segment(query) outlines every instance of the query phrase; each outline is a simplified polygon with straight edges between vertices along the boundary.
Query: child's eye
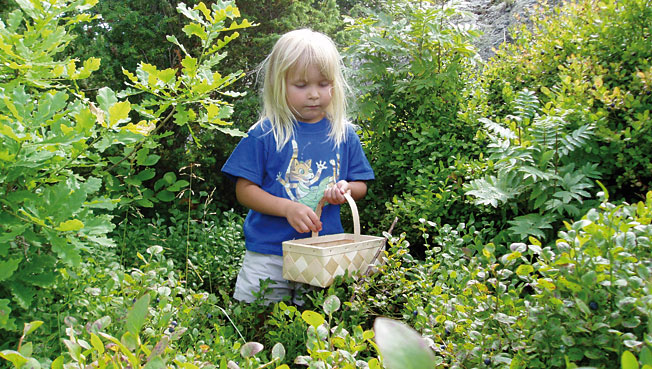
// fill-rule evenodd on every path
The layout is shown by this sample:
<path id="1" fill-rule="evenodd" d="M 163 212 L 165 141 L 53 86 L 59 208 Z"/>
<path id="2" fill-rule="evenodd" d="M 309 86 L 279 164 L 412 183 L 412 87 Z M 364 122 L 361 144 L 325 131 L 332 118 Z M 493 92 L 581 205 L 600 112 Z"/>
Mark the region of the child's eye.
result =
<path id="1" fill-rule="evenodd" d="M 322 87 L 328 87 L 332 84 L 328 81 L 323 81 L 325 82 L 321 82 L 320 85 Z"/>

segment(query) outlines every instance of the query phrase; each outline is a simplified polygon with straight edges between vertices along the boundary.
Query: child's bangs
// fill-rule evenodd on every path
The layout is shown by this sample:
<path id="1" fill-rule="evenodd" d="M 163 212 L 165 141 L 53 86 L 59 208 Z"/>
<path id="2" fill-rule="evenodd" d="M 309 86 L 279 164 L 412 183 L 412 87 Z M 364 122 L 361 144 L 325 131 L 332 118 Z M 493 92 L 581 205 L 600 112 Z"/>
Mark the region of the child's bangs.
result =
<path id="1" fill-rule="evenodd" d="M 333 57 L 333 54 L 328 52 L 325 48 L 321 48 L 311 45 L 311 47 L 306 48 L 294 64 L 293 67 L 298 69 L 297 71 L 307 79 L 308 67 L 312 65 L 316 66 L 325 78 L 332 82 L 335 78 L 338 65 L 338 61 L 337 57 Z"/>

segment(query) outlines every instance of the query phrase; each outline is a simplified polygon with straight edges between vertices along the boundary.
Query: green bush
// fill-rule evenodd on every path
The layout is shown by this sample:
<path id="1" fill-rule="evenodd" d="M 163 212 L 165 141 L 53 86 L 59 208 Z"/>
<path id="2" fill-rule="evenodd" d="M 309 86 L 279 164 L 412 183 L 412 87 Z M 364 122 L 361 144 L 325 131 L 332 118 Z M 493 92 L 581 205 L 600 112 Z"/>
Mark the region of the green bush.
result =
<path id="1" fill-rule="evenodd" d="M 458 162 L 479 154 L 479 146 L 472 140 L 477 127 L 459 121 L 456 116 L 463 101 L 463 92 L 475 52 L 471 45 L 471 39 L 475 34 L 472 30 L 453 26 L 450 20 L 462 15 L 453 8 L 435 5 L 427 2 L 389 1 L 382 10 L 374 11 L 368 10 L 366 17 L 355 19 L 348 32 L 354 43 L 346 52 L 347 64 L 352 66 L 352 83 L 356 88 L 356 122 L 361 128 L 363 146 L 376 174 L 361 212 L 362 221 L 377 234 L 387 229 L 398 212 L 403 218 L 401 224 L 414 224 L 420 218 L 445 221 L 470 212 L 471 207 L 449 196 L 448 190 L 462 192 L 454 184 Z M 440 196 L 432 199 L 432 185 L 439 187 L 436 191 Z M 416 202 L 429 199 L 420 208 Z M 412 235 L 418 235 L 414 230 L 408 229 Z M 401 207 L 407 207 L 408 211 L 401 211 Z"/>
<path id="2" fill-rule="evenodd" d="M 135 257 L 137 252 L 143 253 L 150 246 L 161 246 L 165 251 L 166 257 L 173 260 L 175 264 L 183 266 L 185 279 L 192 288 L 216 293 L 232 290 L 244 253 L 244 237 L 242 231 L 243 217 L 232 210 L 218 213 L 215 205 L 204 203 L 194 210 L 171 208 L 163 215 L 156 213 L 152 218 L 126 217 L 116 228 L 112 237 L 118 244 L 123 265 L 136 265 L 140 262 Z"/>
<path id="3" fill-rule="evenodd" d="M 612 367 L 625 351 L 640 352 L 644 347 L 652 348 L 650 322 L 652 314 L 651 283 L 652 191 L 644 203 L 615 205 L 605 201 L 577 221 L 567 223 L 558 240 L 546 246 L 533 237 L 526 243 L 511 243 L 504 252 L 497 252 L 501 247 L 474 237 L 477 231 L 461 226 L 455 228 L 425 223 L 421 230 L 430 234 L 426 256 L 423 260 L 417 260 L 410 255 L 408 245 L 403 236 L 391 240 L 386 262 L 376 274 L 355 287 L 350 307 L 370 320 L 377 316 L 390 316 L 410 324 L 430 340 L 430 345 L 444 365 L 471 367 L 487 365 L 504 368 Z"/>
<path id="4" fill-rule="evenodd" d="M 596 144 L 589 150 L 593 162 L 597 162 L 605 185 L 613 195 L 632 201 L 642 199 L 652 180 L 652 153 L 647 149 L 652 139 L 649 122 L 652 103 L 651 64 L 652 56 L 650 20 L 652 9 L 646 0 L 606 1 L 583 0 L 576 2 L 567 2 L 553 9 L 542 7 L 533 16 L 530 24 L 519 27 L 514 33 L 514 43 L 504 45 L 488 64 L 479 78 L 481 82 L 466 109 L 468 116 L 483 117 L 497 121 L 508 115 L 515 91 L 529 90 L 535 92 L 545 107 L 549 102 L 561 109 L 573 111 L 570 120 L 575 122 L 579 117 L 595 124 Z"/>
<path id="5" fill-rule="evenodd" d="M 481 134 L 488 137 L 488 154 L 484 177 L 472 180 L 464 184 L 465 194 L 473 197 L 476 205 L 488 205 L 503 209 L 503 216 L 497 223 L 508 225 L 506 238 L 521 242 L 531 236 L 541 239 L 550 239 L 565 217 L 578 217 L 595 205 L 590 191 L 594 186 L 593 181 L 599 177 L 598 163 L 587 152 L 595 142 L 594 138 L 595 122 L 591 121 L 573 122 L 571 115 L 577 116 L 573 110 L 566 111 L 550 102 L 545 110 L 540 110 L 537 97 L 531 91 L 525 90 L 516 94 L 513 102 L 514 113 L 506 116 L 500 123 L 484 118 L 479 120 L 485 125 Z"/>
<path id="6" fill-rule="evenodd" d="M 201 4 L 191 10 L 181 3 L 177 10 L 192 21 L 183 30 L 187 35 L 201 40 L 200 56 L 184 55 L 182 70 L 160 69 L 142 62 L 134 73 L 124 70 L 131 88 L 126 94 L 117 94 L 109 88 L 100 88 L 93 102 L 78 88 L 78 81 L 87 78 L 100 67 L 100 60 L 92 56 L 82 63 L 72 59 L 58 60 L 59 55 L 72 40 L 69 26 L 93 19 L 86 11 L 98 2 L 93 0 L 54 0 L 47 3 L 32 0 L 16 2 L 20 8 L 9 13 L 0 23 L 0 158 L 0 329 L 18 334 L 39 293 L 47 294 L 56 278 L 57 268 L 80 266 L 84 254 L 116 246 L 106 235 L 113 229 L 112 214 L 118 207 L 149 207 L 174 200 L 175 194 L 189 184 L 172 173 L 163 174 L 155 184 L 156 190 L 142 188 L 143 184 L 157 174 L 150 168 L 161 158 L 152 153 L 161 137 L 159 130 L 171 121 L 192 131 L 194 125 L 234 134 L 225 121 L 231 113 L 230 105 L 219 96 L 236 94 L 226 90 L 240 76 L 235 73 L 221 75 L 213 69 L 224 56 L 219 53 L 237 34 L 219 38 L 221 32 L 249 27 L 248 21 L 226 23 L 239 15 L 233 3 L 221 3 L 210 10 Z M 144 96 L 140 104 L 132 103 L 127 98 L 136 94 Z M 176 38 L 170 36 L 170 42 L 185 51 Z"/>

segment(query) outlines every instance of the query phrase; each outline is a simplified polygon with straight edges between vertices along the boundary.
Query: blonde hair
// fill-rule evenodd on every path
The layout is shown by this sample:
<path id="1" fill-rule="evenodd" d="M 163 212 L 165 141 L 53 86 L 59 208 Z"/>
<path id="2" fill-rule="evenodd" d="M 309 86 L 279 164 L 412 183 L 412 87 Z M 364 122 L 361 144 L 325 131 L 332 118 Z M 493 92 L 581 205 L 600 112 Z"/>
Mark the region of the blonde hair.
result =
<path id="1" fill-rule="evenodd" d="M 332 125 L 328 136 L 337 146 L 345 140 L 347 127 L 349 123 L 346 116 L 347 103 L 346 96 L 348 86 L 343 75 L 340 55 L 333 41 L 327 35 L 307 29 L 299 29 L 284 34 L 275 44 L 271 52 L 264 61 L 260 68 L 264 74 L 264 78 L 262 95 L 263 107 L 260 118 L 256 125 L 261 124 L 266 119 L 271 122 L 273 132 L 277 145 L 278 152 L 288 143 L 294 132 L 296 119 L 286 100 L 286 75 L 290 69 L 299 68 L 299 72 L 303 72 L 310 66 L 316 66 L 324 77 L 332 83 L 332 99 L 326 110 L 326 115 Z"/>

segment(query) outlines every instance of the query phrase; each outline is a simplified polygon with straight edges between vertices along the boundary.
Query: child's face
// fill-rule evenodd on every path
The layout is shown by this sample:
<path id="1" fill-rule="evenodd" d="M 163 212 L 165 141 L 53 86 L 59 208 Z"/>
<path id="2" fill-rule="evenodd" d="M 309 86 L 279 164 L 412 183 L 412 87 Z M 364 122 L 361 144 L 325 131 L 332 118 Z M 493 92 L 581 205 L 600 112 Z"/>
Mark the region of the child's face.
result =
<path id="1" fill-rule="evenodd" d="M 326 109 L 329 105 L 332 98 L 331 94 L 332 82 L 325 78 L 316 66 L 310 65 L 304 68 L 298 67 L 294 67 L 287 71 L 285 83 L 287 89 L 286 96 L 287 102 L 296 119 L 302 122 L 311 123 L 316 123 L 326 116 Z"/>

